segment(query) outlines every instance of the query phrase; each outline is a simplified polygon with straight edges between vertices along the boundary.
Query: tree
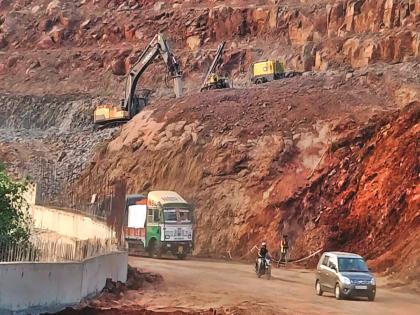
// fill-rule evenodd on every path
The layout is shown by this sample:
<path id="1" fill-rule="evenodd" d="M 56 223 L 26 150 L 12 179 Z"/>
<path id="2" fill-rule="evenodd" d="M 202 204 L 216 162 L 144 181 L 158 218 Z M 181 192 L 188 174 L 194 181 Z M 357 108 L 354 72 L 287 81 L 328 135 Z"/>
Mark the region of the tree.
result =
<path id="1" fill-rule="evenodd" d="M 27 190 L 28 184 L 26 180 L 22 182 L 14 182 L 7 174 L 4 165 L 0 164 L 0 242 L 3 242 L 7 244 L 28 245 L 29 241 L 31 220 L 27 210 L 28 208 L 28 204 L 24 198 L 23 193 Z"/>

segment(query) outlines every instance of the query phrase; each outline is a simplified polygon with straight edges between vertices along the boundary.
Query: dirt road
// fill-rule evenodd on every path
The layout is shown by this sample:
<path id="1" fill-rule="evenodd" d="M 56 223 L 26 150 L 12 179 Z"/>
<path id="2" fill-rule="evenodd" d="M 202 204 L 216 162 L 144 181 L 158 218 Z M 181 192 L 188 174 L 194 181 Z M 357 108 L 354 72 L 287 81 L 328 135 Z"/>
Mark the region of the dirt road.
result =
<path id="1" fill-rule="evenodd" d="M 383 284 L 385 279 L 379 278 L 377 297 L 374 303 L 363 300 L 349 301 L 338 301 L 331 295 L 325 294 L 321 297 L 315 295 L 314 288 L 314 277 L 313 272 L 306 270 L 275 269 L 271 280 L 256 278 L 251 266 L 243 264 L 192 260 L 181 261 L 173 260 L 160 260 L 130 257 L 129 262 L 132 266 L 159 273 L 164 277 L 164 288 L 157 291 L 146 291 L 142 293 L 140 302 L 152 310 L 176 310 L 222 308 L 239 310 L 239 314 L 361 314 L 365 315 L 374 314 L 420 314 L 420 301 L 418 295 L 400 290 L 385 288 Z"/>

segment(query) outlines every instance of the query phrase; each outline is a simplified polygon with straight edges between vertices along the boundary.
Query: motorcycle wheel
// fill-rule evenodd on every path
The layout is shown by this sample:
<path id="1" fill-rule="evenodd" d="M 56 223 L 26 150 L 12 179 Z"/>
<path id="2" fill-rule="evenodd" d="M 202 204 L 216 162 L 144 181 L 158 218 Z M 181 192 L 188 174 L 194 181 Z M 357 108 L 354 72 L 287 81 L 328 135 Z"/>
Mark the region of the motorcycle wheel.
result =
<path id="1" fill-rule="evenodd" d="M 266 276 L 269 281 L 271 278 L 271 267 L 269 267 L 266 272 Z"/>

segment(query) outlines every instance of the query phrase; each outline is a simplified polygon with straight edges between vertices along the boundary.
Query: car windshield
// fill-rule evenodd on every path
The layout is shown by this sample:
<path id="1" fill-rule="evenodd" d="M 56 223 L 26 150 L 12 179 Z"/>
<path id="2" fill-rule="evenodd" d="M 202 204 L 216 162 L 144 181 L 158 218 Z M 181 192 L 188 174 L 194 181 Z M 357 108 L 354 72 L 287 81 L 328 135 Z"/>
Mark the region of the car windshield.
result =
<path id="1" fill-rule="evenodd" d="M 338 267 L 340 272 L 367 272 L 369 271 L 363 259 L 359 258 L 349 258 L 345 257 L 347 258 L 338 258 Z"/>
<path id="2" fill-rule="evenodd" d="M 165 208 L 164 213 L 165 222 L 170 223 L 190 223 L 191 221 L 190 211 L 187 209 L 166 209 Z"/>

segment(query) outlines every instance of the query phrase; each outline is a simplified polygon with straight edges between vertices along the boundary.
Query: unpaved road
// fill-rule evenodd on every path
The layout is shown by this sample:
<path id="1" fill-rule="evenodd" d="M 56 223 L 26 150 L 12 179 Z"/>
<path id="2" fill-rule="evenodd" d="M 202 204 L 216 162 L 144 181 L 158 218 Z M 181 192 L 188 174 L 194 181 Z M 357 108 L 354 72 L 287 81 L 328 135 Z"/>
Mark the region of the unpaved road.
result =
<path id="1" fill-rule="evenodd" d="M 406 314 L 420 314 L 420 300 L 418 295 L 398 290 L 383 287 L 384 279 L 378 279 L 378 287 L 377 298 L 373 303 L 365 300 L 351 300 L 337 301 L 332 295 L 326 294 L 321 297 L 315 295 L 314 288 L 314 275 L 312 271 L 304 270 L 275 269 L 271 280 L 256 278 L 250 265 L 209 261 L 188 260 L 184 261 L 170 260 L 160 260 L 144 258 L 130 257 L 129 262 L 132 266 L 159 273 L 164 277 L 164 287 L 159 290 L 146 291 L 142 293 L 140 302 L 152 310 L 177 310 L 239 307 L 241 314 L 342 314 L 385 315 Z"/>

